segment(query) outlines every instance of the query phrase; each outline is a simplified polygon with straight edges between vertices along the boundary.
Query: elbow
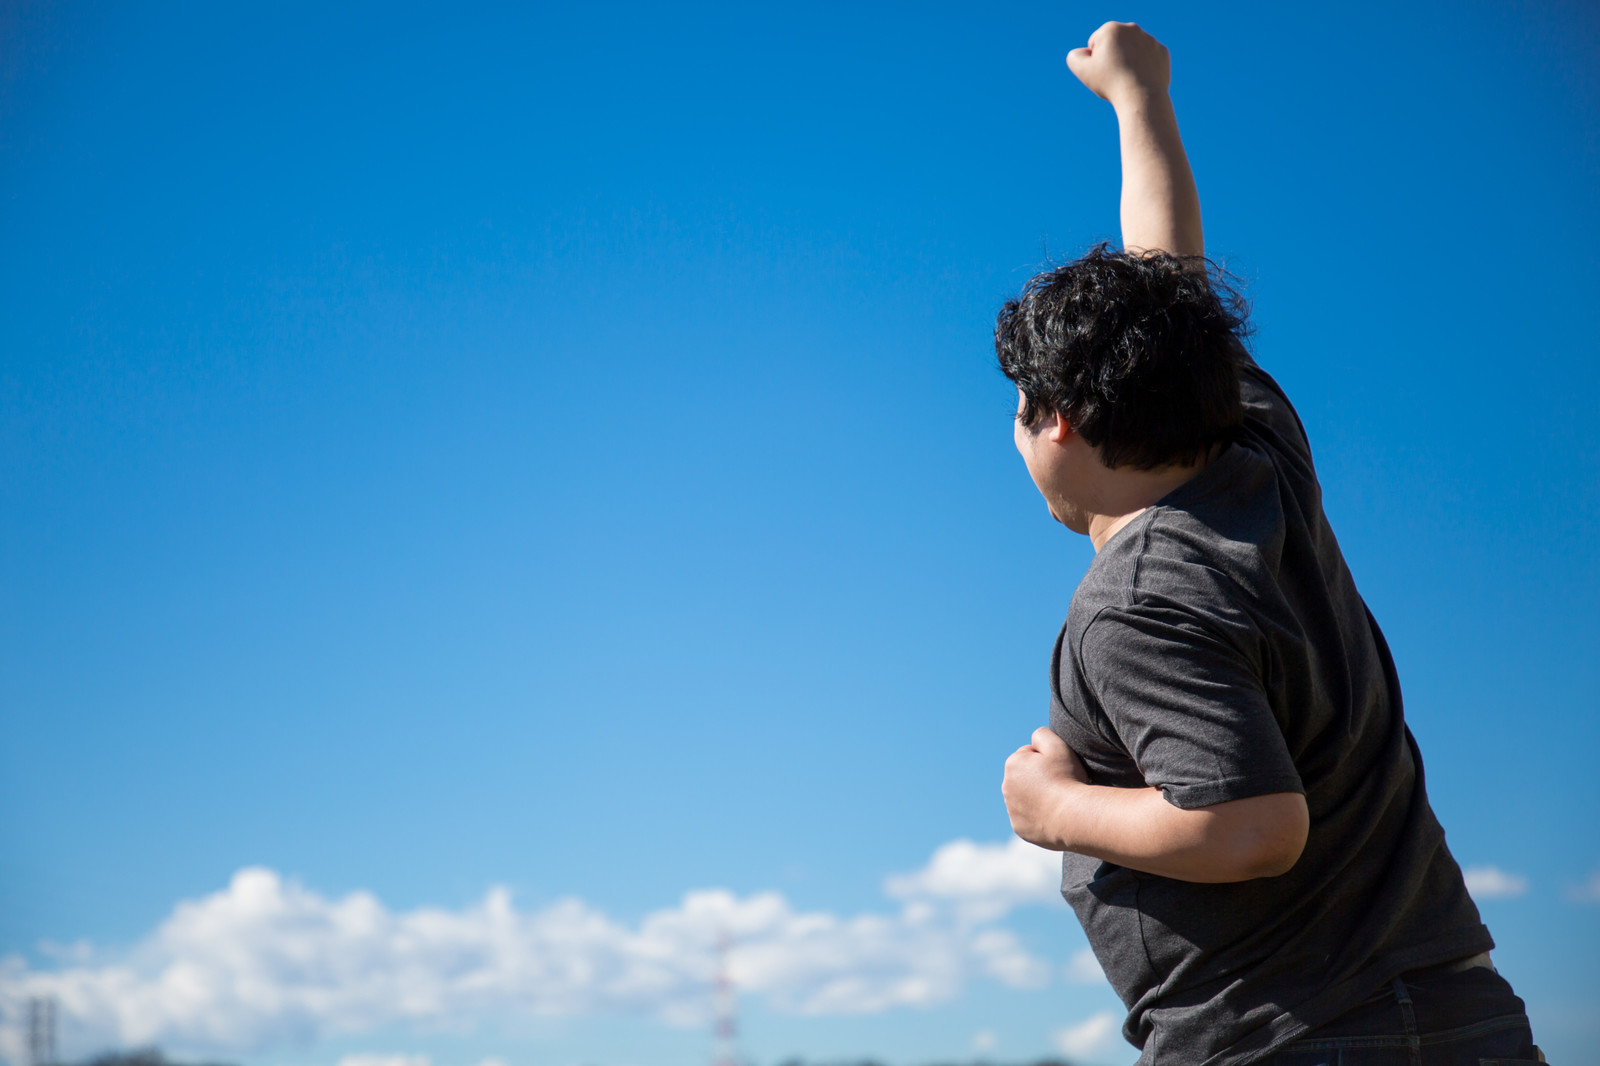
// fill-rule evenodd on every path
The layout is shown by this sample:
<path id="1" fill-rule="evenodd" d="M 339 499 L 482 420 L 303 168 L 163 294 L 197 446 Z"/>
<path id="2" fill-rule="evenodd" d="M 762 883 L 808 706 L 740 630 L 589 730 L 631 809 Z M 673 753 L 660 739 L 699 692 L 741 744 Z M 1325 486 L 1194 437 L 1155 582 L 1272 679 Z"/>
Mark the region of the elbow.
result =
<path id="1" fill-rule="evenodd" d="M 1238 880 L 1246 880 L 1275 877 L 1288 873 L 1297 863 L 1303 851 L 1304 840 L 1296 846 L 1283 846 L 1263 850 L 1259 853 L 1250 857 L 1249 861 L 1243 866 L 1242 873 Z"/>
<path id="2" fill-rule="evenodd" d="M 1271 803 L 1269 815 L 1255 823 L 1245 834 L 1240 853 L 1240 880 L 1282 876 L 1293 868 L 1303 853 L 1309 834 L 1309 815 L 1304 796 L 1298 793 L 1285 793 L 1261 798 Z"/>
<path id="3" fill-rule="evenodd" d="M 1213 826 L 1217 832 L 1217 861 L 1211 881 L 1238 882 L 1284 875 L 1294 867 L 1304 851 L 1309 831 L 1309 815 L 1304 796 L 1298 793 L 1280 793 L 1227 803 L 1213 809 L 1221 816 Z"/>

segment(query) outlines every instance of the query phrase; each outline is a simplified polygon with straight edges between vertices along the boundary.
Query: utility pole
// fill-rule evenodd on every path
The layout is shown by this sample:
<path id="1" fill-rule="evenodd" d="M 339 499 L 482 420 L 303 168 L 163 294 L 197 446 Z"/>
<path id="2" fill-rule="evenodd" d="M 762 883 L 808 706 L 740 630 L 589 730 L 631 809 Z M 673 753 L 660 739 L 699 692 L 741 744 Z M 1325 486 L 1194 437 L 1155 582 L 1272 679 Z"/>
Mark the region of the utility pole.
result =
<path id="1" fill-rule="evenodd" d="M 57 1003 L 53 996 L 36 996 L 28 999 L 27 1026 L 27 1049 L 30 1066 L 54 1066 L 58 1061 L 56 1037 L 57 1031 Z"/>
<path id="2" fill-rule="evenodd" d="M 737 1053 L 737 1007 L 736 992 L 728 971 L 727 958 L 731 943 L 729 936 L 724 932 L 719 932 L 716 944 L 717 964 L 715 983 L 715 1049 L 713 1066 L 740 1066 Z"/>

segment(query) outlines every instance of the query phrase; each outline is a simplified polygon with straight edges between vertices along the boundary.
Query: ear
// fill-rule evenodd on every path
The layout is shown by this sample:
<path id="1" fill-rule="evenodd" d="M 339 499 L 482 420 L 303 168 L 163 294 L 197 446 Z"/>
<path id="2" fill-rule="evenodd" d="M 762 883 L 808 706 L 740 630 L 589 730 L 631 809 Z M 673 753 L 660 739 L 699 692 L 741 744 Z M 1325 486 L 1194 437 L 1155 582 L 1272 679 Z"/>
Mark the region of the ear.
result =
<path id="1" fill-rule="evenodd" d="M 1053 413 L 1053 420 L 1047 420 L 1043 429 L 1050 441 L 1059 445 L 1067 443 L 1073 434 L 1072 424 L 1058 411 Z"/>

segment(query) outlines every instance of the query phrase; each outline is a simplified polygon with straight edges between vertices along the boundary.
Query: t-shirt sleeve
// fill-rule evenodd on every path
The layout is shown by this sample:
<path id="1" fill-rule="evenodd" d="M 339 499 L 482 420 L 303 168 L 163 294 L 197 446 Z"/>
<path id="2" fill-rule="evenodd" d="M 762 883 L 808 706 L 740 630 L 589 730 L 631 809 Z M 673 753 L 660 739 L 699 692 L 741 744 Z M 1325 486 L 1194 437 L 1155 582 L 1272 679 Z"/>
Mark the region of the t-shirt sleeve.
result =
<path id="1" fill-rule="evenodd" d="M 1083 633 L 1079 651 L 1083 676 L 1107 726 L 1113 731 L 1149 786 L 1160 787 L 1169 803 L 1188 810 L 1252 796 L 1305 791 L 1281 729 L 1269 705 L 1256 667 L 1242 650 L 1178 608 L 1136 606 L 1103 608 Z"/>

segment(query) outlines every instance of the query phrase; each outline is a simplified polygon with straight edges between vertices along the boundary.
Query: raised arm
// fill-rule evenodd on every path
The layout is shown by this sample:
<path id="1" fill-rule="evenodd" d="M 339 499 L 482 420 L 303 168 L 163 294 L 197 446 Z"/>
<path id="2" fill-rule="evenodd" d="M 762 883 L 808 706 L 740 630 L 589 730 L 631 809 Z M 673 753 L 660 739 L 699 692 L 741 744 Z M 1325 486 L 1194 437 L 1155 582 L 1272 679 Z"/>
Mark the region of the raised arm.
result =
<path id="1" fill-rule="evenodd" d="M 1119 122 L 1122 169 L 1121 224 L 1125 250 L 1161 250 L 1180 256 L 1204 256 L 1204 243 L 1199 199 L 1169 95 L 1170 63 L 1167 49 L 1134 23 L 1107 22 L 1092 34 L 1086 47 L 1075 49 L 1067 55 L 1067 67 L 1092 91 L 1112 104 Z"/>

